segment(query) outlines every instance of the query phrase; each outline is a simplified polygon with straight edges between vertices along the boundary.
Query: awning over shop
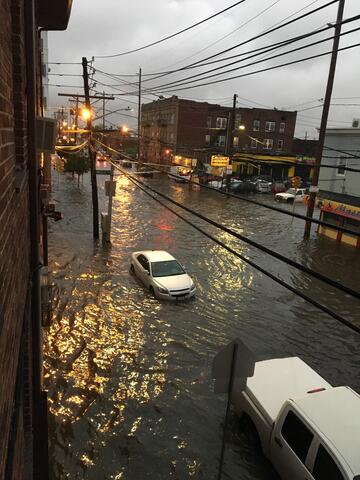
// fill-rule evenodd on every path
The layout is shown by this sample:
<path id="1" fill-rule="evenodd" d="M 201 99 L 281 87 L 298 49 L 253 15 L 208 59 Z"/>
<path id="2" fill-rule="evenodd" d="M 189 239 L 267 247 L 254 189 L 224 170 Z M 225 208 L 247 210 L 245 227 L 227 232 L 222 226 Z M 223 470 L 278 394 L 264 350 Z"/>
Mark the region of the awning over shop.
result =
<path id="1" fill-rule="evenodd" d="M 360 207 L 343 203 L 332 201 L 333 200 L 321 199 L 321 210 L 337 215 L 349 218 L 356 220 L 360 222 Z"/>

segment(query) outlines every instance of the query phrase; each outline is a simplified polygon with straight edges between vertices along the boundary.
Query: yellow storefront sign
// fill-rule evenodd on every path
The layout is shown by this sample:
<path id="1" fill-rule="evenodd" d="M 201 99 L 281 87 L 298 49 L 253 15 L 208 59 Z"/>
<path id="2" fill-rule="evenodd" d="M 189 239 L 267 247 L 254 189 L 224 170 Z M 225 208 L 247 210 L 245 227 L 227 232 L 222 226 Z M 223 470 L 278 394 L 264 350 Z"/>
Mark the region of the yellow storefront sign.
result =
<path id="1" fill-rule="evenodd" d="M 211 166 L 214 167 L 227 167 L 229 163 L 229 157 L 227 156 L 226 156 L 215 155 L 211 156 Z"/>

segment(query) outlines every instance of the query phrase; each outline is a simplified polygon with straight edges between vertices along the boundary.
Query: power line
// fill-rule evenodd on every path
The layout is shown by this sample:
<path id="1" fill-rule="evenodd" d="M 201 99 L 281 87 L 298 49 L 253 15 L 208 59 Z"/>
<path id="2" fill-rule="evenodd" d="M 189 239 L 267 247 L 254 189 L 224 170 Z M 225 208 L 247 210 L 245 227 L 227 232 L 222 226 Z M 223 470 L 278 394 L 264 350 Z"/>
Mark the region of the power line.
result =
<path id="1" fill-rule="evenodd" d="M 219 43 L 244 27 L 250 23 L 254 20 L 258 18 L 263 14 L 272 8 L 282 0 L 276 0 L 276 1 L 248 20 L 230 32 L 198 51 L 189 56 L 186 57 L 168 66 L 168 67 L 179 64 L 185 60 L 192 58 L 215 45 Z"/>
<path id="2" fill-rule="evenodd" d="M 226 8 L 206 18 L 183 29 L 177 32 L 167 36 L 161 39 L 156 41 L 134 49 L 120 53 L 111 55 L 100 56 L 96 56 L 93 58 L 111 58 L 123 56 L 143 50 L 158 44 L 175 37 L 200 25 L 224 13 L 245 2 L 247 0 L 241 0 Z"/>
<path id="3" fill-rule="evenodd" d="M 335 38 L 333 35 L 324 39 L 319 40 L 297 48 L 255 61 L 248 64 L 230 69 L 210 75 L 203 76 L 209 73 L 219 70 L 231 65 L 237 64 L 260 55 L 277 49 L 279 47 L 272 47 L 263 52 L 248 56 L 240 60 L 235 61 L 194 75 L 159 86 L 155 86 L 150 90 L 157 90 L 161 88 L 165 88 L 173 85 L 177 87 L 178 86 L 186 85 L 201 81 L 221 75 L 224 75 L 228 73 L 252 66 L 287 55 L 293 53 L 295 53 L 313 46 L 326 42 Z M 340 34 L 339 37 L 340 37 L 359 31 L 360 27 Z M 307 38 L 315 34 L 314 32 L 303 36 L 302 39 Z M 298 41 L 298 39 L 288 41 L 291 43 Z M 203 77 L 197 80 L 196 77 Z M 331 26 L 326 28 L 332 28 Z M 360 18 L 359 14 L 358 18 Z"/>
<path id="4" fill-rule="evenodd" d="M 188 224 L 215 242 L 222 247 L 265 275 L 302 298 L 306 301 L 329 315 L 333 318 L 357 333 L 360 333 L 360 328 L 349 321 L 313 299 L 269 272 L 230 247 L 202 229 L 178 213 L 162 202 L 148 191 L 149 190 L 162 197 L 182 209 L 187 211 L 193 215 L 209 223 L 210 220 L 198 213 L 182 205 L 170 198 L 150 187 L 144 183 L 125 172 L 115 164 L 111 162 L 113 166 L 125 176 L 135 185 L 152 198 Z M 211 221 L 210 221 L 213 225 L 222 230 L 226 227 Z"/>
<path id="5" fill-rule="evenodd" d="M 333 0 L 323 5 L 291 20 L 280 25 L 265 31 L 242 42 L 231 47 L 216 53 L 210 56 L 182 67 L 169 73 L 174 73 L 178 72 L 192 68 L 198 68 L 205 65 L 207 61 L 217 57 L 235 49 L 245 45 L 253 41 L 263 37 L 278 30 L 305 18 L 324 9 L 333 4 L 338 2 L 340 0 Z M 165 72 L 161 75 L 153 78 L 152 80 L 165 76 L 169 74 L 168 72 Z M 228 59 L 228 58 L 216 60 L 219 61 L 224 61 Z"/>
<path id="6" fill-rule="evenodd" d="M 243 74 L 234 76 L 219 80 L 216 80 L 209 82 L 202 83 L 197 85 L 189 86 L 181 88 L 177 88 L 165 90 L 167 92 L 174 92 L 186 90 L 214 84 L 221 83 L 244 77 L 262 73 L 284 67 L 323 57 L 332 53 L 332 51 L 328 51 L 323 53 L 285 63 Z M 352 49 L 360 46 L 360 42 L 346 47 L 339 48 L 338 51 L 344 51 Z"/>
<path id="7" fill-rule="evenodd" d="M 191 180 L 187 180 L 187 182 L 196 185 L 200 185 L 200 186 L 226 196 L 238 199 L 246 202 L 252 204 L 296 218 L 306 221 L 311 221 L 311 222 L 321 226 L 334 229 L 342 232 L 348 234 L 352 235 L 359 236 L 359 232 L 356 232 L 345 227 L 337 226 L 332 225 L 331 223 L 319 220 L 294 212 L 282 209 L 281 208 L 266 204 L 244 197 L 220 190 L 214 188 L 205 184 L 195 182 Z M 137 162 L 132 159 L 125 154 L 103 143 L 97 139 L 94 140 L 104 147 L 113 152 L 119 154 L 136 164 Z M 147 164 L 152 166 L 155 165 L 159 166 L 170 167 L 170 165 L 151 164 Z M 179 178 L 177 176 L 170 173 L 167 174 L 170 176 L 175 178 Z M 167 173 L 163 170 L 157 170 L 161 173 Z M 142 163 L 145 165 L 146 163 Z"/>

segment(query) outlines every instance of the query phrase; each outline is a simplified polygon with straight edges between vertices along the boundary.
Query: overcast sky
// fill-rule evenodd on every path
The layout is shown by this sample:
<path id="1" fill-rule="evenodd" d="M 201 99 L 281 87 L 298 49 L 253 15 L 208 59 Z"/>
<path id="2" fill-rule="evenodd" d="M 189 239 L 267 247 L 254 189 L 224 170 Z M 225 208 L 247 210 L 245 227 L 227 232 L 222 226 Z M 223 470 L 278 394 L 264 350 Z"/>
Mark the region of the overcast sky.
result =
<path id="1" fill-rule="evenodd" d="M 297 16 L 325 4 L 329 0 L 248 0 L 225 13 L 187 32 L 165 42 L 141 51 L 120 57 L 101 59 L 95 56 L 112 55 L 142 46 L 164 37 L 201 20 L 233 4 L 236 0 L 136 0 L 124 2 L 117 0 L 74 0 L 69 26 L 65 32 L 50 32 L 49 37 L 49 62 L 81 62 L 81 57 L 86 55 L 89 60 L 95 55 L 94 68 L 116 75 L 136 74 L 140 65 L 144 74 L 177 69 L 231 47 L 259 34 L 297 12 Z M 256 103 L 265 106 L 298 110 L 297 135 L 303 137 L 306 131 L 311 139 L 315 136 L 322 108 L 311 108 L 321 104 L 318 100 L 324 97 L 329 66 L 330 56 L 320 58 L 270 71 L 211 85 L 174 92 L 169 91 L 170 87 L 163 87 L 157 90 L 167 96 L 175 94 L 181 97 L 199 99 L 230 106 L 233 93 L 239 94 L 239 106 L 254 107 Z M 360 46 L 339 54 L 329 126 L 351 126 L 352 119 L 360 117 Z M 311 16 L 228 53 L 225 56 L 238 54 L 309 32 L 336 20 L 337 3 Z M 328 51 L 332 48 L 332 41 L 317 46 L 207 80 L 222 79 Z M 82 76 L 65 77 L 50 75 L 50 83 L 74 86 L 70 88 L 50 87 L 50 106 L 55 107 L 67 103 L 56 95 L 58 91 L 81 92 Z M 136 126 L 136 97 L 129 96 L 108 102 L 107 108 L 113 110 L 127 106 L 134 108 L 134 112 L 126 112 L 108 117 L 112 123 Z M 137 77 L 124 77 L 116 80 L 96 71 L 97 90 L 109 93 L 130 92 L 136 87 L 125 85 L 124 81 L 136 81 Z M 144 87 L 160 86 L 230 62 L 231 60 L 201 68 L 180 72 L 145 83 Z M 82 75 L 82 65 L 50 65 L 52 75 L 56 73 Z M 360 13 L 360 0 L 346 0 L 344 19 Z M 267 55 L 273 55 L 332 35 L 332 30 Z M 341 40 L 340 47 L 360 43 L 360 31 L 344 36 Z M 343 27 L 343 32 L 360 27 L 360 20 Z M 155 99 L 155 95 L 147 94 L 143 102 Z M 233 68 L 248 64 L 250 60 L 227 68 Z"/>

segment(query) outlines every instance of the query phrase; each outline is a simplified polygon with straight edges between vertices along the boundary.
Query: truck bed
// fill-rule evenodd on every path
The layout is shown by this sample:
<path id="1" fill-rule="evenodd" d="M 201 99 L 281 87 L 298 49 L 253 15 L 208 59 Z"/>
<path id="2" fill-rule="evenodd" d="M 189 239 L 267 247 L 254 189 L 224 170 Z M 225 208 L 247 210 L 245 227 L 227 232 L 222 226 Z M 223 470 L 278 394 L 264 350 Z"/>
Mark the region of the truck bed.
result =
<path id="1" fill-rule="evenodd" d="M 313 370 L 298 357 L 288 357 L 290 358 L 274 359 L 256 362 L 254 376 L 248 379 L 246 389 L 247 394 L 270 424 L 274 422 L 281 408 L 286 400 L 306 395 L 307 391 L 319 388 L 331 388 L 331 385 Z"/>

